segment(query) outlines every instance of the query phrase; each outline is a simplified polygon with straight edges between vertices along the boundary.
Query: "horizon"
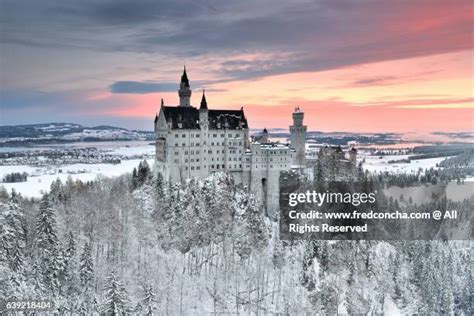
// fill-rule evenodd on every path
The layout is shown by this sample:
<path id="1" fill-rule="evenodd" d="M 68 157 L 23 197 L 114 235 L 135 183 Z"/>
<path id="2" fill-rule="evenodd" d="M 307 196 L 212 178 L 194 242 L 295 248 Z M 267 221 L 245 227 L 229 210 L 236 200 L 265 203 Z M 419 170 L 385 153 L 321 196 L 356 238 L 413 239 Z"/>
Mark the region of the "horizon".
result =
<path id="1" fill-rule="evenodd" d="M 472 28 L 474 4 L 470 1 L 447 2 L 443 1 L 391 2 L 331 2 L 302 0 L 290 4 L 285 1 L 269 1 L 229 3 L 215 1 L 199 4 L 192 1 L 173 1 L 132 3 L 116 1 L 69 3 L 3 0 L 0 5 L 1 53 L 0 126 L 63 122 L 92 126 L 106 125 L 145 131 L 153 131 L 153 121 L 162 97 L 167 105 L 178 105 L 179 79 L 185 64 L 193 92 L 192 105 L 198 105 L 204 88 L 210 109 L 237 109 L 243 106 L 251 129 L 275 129 L 290 126 L 293 107 L 300 106 L 305 113 L 305 123 L 310 131 L 354 133 L 401 133 L 474 132 L 473 57 Z"/>
<path id="2" fill-rule="evenodd" d="M 307 133 L 336 134 L 374 135 L 379 134 L 388 135 L 392 134 L 396 135 L 405 136 L 409 134 L 415 134 L 415 137 L 422 137 L 422 135 L 429 137 L 437 136 L 441 137 L 447 134 L 459 134 L 474 133 L 473 131 L 456 131 L 452 132 L 436 131 L 417 131 L 419 132 L 410 131 L 392 132 L 394 131 L 378 132 L 350 131 L 334 130 L 336 131 L 325 131 L 308 129 Z M 128 128 L 123 126 L 102 124 L 98 125 L 85 125 L 80 123 L 68 122 L 40 122 L 42 123 L 19 124 L 15 125 L 7 124 L 0 124 L 0 127 L 7 127 L 30 126 L 38 125 L 59 124 L 73 124 L 78 125 L 84 128 L 90 128 L 107 127 L 123 129 L 131 131 L 145 132 L 147 133 L 154 132 L 153 129 L 148 130 Z M 461 141 L 454 139 L 447 139 L 443 140 L 439 139 L 435 140 L 431 139 L 431 140 L 420 138 L 415 138 L 409 141 L 434 142 L 452 142 L 457 143 Z M 265 127 L 270 133 L 284 133 L 289 134 L 289 129 L 280 127 Z M 248 130 L 254 134 L 258 134 L 264 128 L 255 128 L 249 127 Z M 465 142 L 469 144 L 473 142 Z"/>

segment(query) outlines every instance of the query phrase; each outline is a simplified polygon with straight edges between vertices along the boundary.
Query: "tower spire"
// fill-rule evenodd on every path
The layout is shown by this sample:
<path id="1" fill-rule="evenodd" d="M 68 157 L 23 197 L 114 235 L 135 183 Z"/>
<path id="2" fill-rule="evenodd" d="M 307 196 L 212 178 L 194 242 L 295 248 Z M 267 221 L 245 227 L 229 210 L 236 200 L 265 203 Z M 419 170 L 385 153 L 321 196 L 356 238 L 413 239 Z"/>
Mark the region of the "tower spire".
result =
<path id="1" fill-rule="evenodd" d="M 191 106 L 190 101 L 190 99 L 192 92 L 190 88 L 189 80 L 187 74 L 186 70 L 186 66 L 184 66 L 183 69 L 183 73 L 181 77 L 180 86 L 180 88 L 178 92 L 180 98 L 180 102 L 179 106 L 183 107 L 187 107 Z"/>
<path id="2" fill-rule="evenodd" d="M 189 78 L 188 80 L 186 69 L 186 66 L 184 66 L 183 73 L 181 77 L 181 84 L 182 84 L 186 85 L 184 86 L 190 88 L 189 82 Z"/>
<path id="3" fill-rule="evenodd" d="M 205 95 L 205 91 L 203 88 L 203 92 L 201 101 L 200 106 L 200 110 L 206 110 L 208 109 L 207 105 L 207 101 Z"/>

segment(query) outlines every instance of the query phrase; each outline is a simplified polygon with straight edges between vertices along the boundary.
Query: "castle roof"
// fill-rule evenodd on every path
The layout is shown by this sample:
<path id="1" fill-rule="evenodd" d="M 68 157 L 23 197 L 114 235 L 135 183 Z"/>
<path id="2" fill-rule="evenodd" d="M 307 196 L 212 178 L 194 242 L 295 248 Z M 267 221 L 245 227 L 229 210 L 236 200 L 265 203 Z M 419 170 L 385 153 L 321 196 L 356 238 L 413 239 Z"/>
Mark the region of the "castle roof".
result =
<path id="1" fill-rule="evenodd" d="M 199 122 L 199 110 L 191 106 L 187 107 L 176 107 L 164 106 L 163 111 L 166 121 L 171 123 L 171 129 L 200 129 Z M 208 110 L 209 129 L 244 129 L 249 127 L 242 107 L 240 110 Z"/>
<path id="2" fill-rule="evenodd" d="M 263 131 L 263 133 L 268 133 L 267 128 L 266 130 L 266 126 Z"/>

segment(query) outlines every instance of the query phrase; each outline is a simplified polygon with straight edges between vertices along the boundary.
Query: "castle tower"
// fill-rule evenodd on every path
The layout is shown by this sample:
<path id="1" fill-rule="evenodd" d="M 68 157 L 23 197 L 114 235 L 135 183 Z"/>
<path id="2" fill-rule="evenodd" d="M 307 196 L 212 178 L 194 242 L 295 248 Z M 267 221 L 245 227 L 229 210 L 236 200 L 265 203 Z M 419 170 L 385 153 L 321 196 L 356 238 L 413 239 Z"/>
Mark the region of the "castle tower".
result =
<path id="1" fill-rule="evenodd" d="M 178 92 L 180 98 L 180 102 L 179 106 L 182 107 L 187 107 L 191 106 L 190 102 L 190 98 L 192 93 L 186 71 L 186 68 L 184 67 L 183 73 L 181 77 L 180 88 Z"/>
<path id="2" fill-rule="evenodd" d="M 264 144 L 268 143 L 269 139 L 269 134 L 266 128 L 265 127 L 261 135 L 260 141 L 263 145 Z"/>
<path id="3" fill-rule="evenodd" d="M 299 165 L 303 165 L 305 160 L 305 149 L 307 126 L 303 126 L 304 112 L 298 107 L 296 107 L 292 115 L 293 117 L 293 124 L 290 128 L 290 147 L 295 150 L 295 155 L 293 159 L 293 163 Z"/>

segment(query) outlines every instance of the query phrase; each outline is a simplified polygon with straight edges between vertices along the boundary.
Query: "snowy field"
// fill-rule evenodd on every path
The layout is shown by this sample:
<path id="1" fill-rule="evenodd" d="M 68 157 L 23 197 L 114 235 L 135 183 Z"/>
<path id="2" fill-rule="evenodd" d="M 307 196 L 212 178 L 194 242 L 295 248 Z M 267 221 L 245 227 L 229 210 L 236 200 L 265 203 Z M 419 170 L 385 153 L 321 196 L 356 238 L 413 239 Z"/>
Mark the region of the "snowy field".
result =
<path id="1" fill-rule="evenodd" d="M 10 166 L 0 166 L 0 178 L 9 173 L 14 172 L 26 172 L 29 174 L 27 182 L 9 183 L 0 183 L 0 186 L 4 187 L 10 192 L 12 188 L 26 197 L 41 197 L 42 193 L 48 191 L 52 182 L 59 178 L 64 183 L 70 175 L 73 180 L 90 181 L 96 179 L 97 176 L 113 177 L 132 172 L 134 167 L 137 167 L 141 159 L 133 159 L 131 160 L 124 160 L 119 164 L 77 164 L 59 167 L 32 167 L 24 165 Z M 154 159 L 147 159 L 149 165 L 153 167 Z"/>
<path id="2" fill-rule="evenodd" d="M 61 149 L 91 147 L 95 147 L 105 153 L 112 155 L 116 155 L 121 157 L 121 163 L 117 164 L 101 163 L 92 164 L 80 163 L 57 166 L 44 166 L 40 167 L 25 165 L 14 165 L 0 166 L 0 180 L 6 175 L 15 172 L 21 173 L 26 172 L 28 175 L 27 182 L 9 183 L 0 183 L 0 186 L 4 187 L 10 192 L 12 188 L 24 196 L 38 198 L 45 192 L 49 190 L 52 182 L 59 178 L 64 183 L 70 175 L 73 180 L 90 181 L 95 179 L 99 176 L 108 177 L 115 177 L 127 173 L 131 173 L 134 168 L 138 166 L 139 162 L 145 160 L 140 157 L 145 157 L 151 168 L 154 162 L 154 146 L 150 145 L 149 142 L 136 141 L 134 142 L 113 142 L 79 143 L 65 144 L 42 146 L 37 146 L 29 148 L 19 148 L 15 151 L 47 150 L 48 149 L 54 150 Z"/>
<path id="3" fill-rule="evenodd" d="M 413 160 L 409 163 L 402 162 L 396 163 L 388 163 L 388 161 L 395 160 L 407 159 L 410 155 L 389 155 L 385 156 L 380 156 L 383 158 L 379 158 L 379 156 L 365 156 L 365 162 L 362 167 L 372 173 L 379 173 L 383 172 L 396 173 L 404 173 L 408 174 L 415 173 L 421 168 L 422 169 L 436 168 L 437 164 L 446 159 L 446 157 L 433 158 Z"/>

